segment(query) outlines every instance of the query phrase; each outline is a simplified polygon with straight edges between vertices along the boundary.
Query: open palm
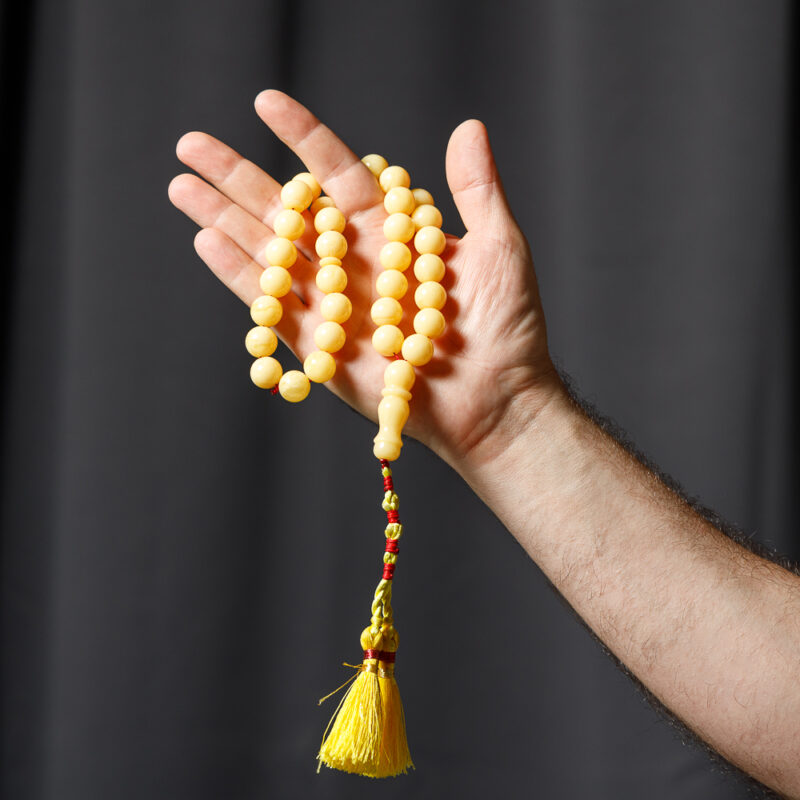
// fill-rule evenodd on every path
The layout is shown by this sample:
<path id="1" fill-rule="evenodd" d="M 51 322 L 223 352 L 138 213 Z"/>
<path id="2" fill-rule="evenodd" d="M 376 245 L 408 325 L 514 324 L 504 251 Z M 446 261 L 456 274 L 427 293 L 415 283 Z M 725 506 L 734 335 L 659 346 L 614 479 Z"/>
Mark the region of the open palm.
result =
<path id="1" fill-rule="evenodd" d="M 544 319 L 528 247 L 508 208 L 483 125 L 472 119 L 454 130 L 447 151 L 447 180 L 467 231 L 462 239 L 450 236 L 443 257 L 448 269 L 442 283 L 449 293 L 443 312 L 449 323 L 446 332 L 436 340 L 434 360 L 418 370 L 406 432 L 426 443 L 450 463 L 464 457 L 489 435 L 519 394 L 533 389 L 544 396 L 557 381 L 547 350 Z M 345 327 L 348 341 L 336 355 L 337 372 L 326 386 L 363 414 L 375 421 L 387 359 L 375 352 L 370 341 L 375 328 L 368 311 L 376 298 L 375 279 L 382 270 L 377 254 L 385 242 L 383 193 L 371 172 L 343 142 L 300 104 L 279 91 L 264 91 L 254 102 L 259 116 L 302 161 L 346 216 L 348 294 L 354 310 Z M 248 305 L 261 294 L 258 278 L 266 264 L 262 251 L 275 235 L 269 224 L 281 207 L 279 182 L 221 142 L 202 132 L 184 134 L 177 146 L 178 158 L 204 178 L 187 173 L 174 178 L 168 190 L 171 201 L 202 228 L 195 238 L 195 250 L 218 277 Z M 275 331 L 301 360 L 314 349 L 313 331 L 322 319 L 318 306 L 323 296 L 315 283 L 313 225 L 307 224 L 306 233 L 297 241 L 298 259 L 292 268 L 293 290 L 283 298 L 284 314 Z M 408 336 L 416 309 L 413 303 L 414 277 L 409 269 L 409 290 L 401 302 L 405 314 L 400 328 Z M 243 335 L 249 321 L 243 316 Z"/>

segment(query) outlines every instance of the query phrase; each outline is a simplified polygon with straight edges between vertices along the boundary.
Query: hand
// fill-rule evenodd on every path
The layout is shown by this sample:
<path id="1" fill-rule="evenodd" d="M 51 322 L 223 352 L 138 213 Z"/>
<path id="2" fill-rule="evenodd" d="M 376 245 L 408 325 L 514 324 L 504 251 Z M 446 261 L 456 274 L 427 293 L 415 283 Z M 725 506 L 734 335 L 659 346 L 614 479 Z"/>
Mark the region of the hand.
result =
<path id="1" fill-rule="evenodd" d="M 448 183 L 467 232 L 461 240 L 450 235 L 443 257 L 448 270 L 442 282 L 449 294 L 443 310 L 449 327 L 436 341 L 434 359 L 418 370 L 406 432 L 423 442 L 454 466 L 477 451 L 492 435 L 519 395 L 527 394 L 526 414 L 563 389 L 547 351 L 545 324 L 529 248 L 508 207 L 483 124 L 473 119 L 462 124 L 451 134 L 446 161 Z M 381 267 L 377 255 L 383 244 L 383 193 L 371 172 L 343 142 L 300 104 L 279 91 L 263 91 L 255 100 L 257 114 L 302 161 L 347 217 L 348 252 L 344 262 L 349 281 L 346 291 L 353 305 L 345 346 L 336 355 L 337 373 L 326 385 L 357 410 L 375 421 L 387 360 L 372 349 L 371 338 L 375 327 L 368 312 L 377 296 L 373 286 Z M 186 133 L 177 144 L 177 157 L 206 180 L 187 173 L 174 178 L 169 187 L 170 200 L 202 228 L 195 238 L 195 249 L 214 273 L 248 305 L 261 294 L 258 277 L 266 264 L 262 252 L 274 234 L 269 224 L 281 207 L 279 193 L 284 181 L 277 181 L 218 140 L 204 133 Z M 315 285 L 313 230 L 307 216 L 307 232 L 296 244 L 300 255 L 292 269 L 293 291 L 283 298 L 284 314 L 275 331 L 301 360 L 314 349 L 313 330 L 322 319 L 318 309 L 323 295 Z M 416 308 L 413 303 L 414 271 L 409 268 L 410 288 L 402 302 L 405 316 L 400 326 L 408 336 Z M 241 336 L 247 331 L 249 319 L 243 314 Z"/>

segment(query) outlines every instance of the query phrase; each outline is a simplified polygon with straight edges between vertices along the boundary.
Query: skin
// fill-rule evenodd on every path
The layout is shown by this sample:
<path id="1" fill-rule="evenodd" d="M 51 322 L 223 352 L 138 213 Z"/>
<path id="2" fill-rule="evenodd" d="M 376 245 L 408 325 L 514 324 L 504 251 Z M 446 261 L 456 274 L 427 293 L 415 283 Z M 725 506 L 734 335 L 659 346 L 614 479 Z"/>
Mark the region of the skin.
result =
<path id="1" fill-rule="evenodd" d="M 605 644 L 663 704 L 727 759 L 786 797 L 800 798 L 800 577 L 740 547 L 706 521 L 600 429 L 573 403 L 555 370 L 548 352 L 545 322 L 529 248 L 508 207 L 483 124 L 472 119 L 452 133 L 446 159 L 448 184 L 467 232 L 463 238 L 449 237 L 445 252 L 448 330 L 436 342 L 436 358 L 419 371 L 406 434 L 421 440 L 463 476 Z M 372 349 L 373 322 L 369 316 L 383 235 L 383 195 L 374 177 L 345 144 L 300 104 L 276 90 L 259 94 L 254 105 L 263 122 L 300 158 L 347 217 L 349 295 L 354 308 L 334 379 L 325 386 L 374 421 L 387 361 Z M 280 209 L 280 183 L 206 133 L 191 132 L 177 142 L 178 159 L 201 175 L 179 174 L 168 187 L 171 201 L 200 226 L 194 248 L 215 274 L 248 305 L 261 293 L 258 283 L 264 247 L 274 235 L 268 223 Z M 294 290 L 283 299 L 284 316 L 275 331 L 301 359 L 311 351 L 321 295 L 314 282 L 313 226 L 308 224 L 292 274 Z M 411 290 L 403 300 L 405 333 L 416 310 Z"/>

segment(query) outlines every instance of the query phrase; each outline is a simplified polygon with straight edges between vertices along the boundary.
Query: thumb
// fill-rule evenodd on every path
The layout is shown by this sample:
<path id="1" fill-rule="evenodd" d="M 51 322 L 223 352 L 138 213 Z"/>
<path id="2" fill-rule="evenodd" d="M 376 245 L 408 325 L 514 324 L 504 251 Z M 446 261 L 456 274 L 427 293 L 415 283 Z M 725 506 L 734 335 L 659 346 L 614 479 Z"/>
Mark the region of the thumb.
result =
<path id="1" fill-rule="evenodd" d="M 451 135 L 446 154 L 446 170 L 448 183 L 461 218 L 467 231 L 479 231 L 481 227 L 497 232 L 507 230 L 509 226 L 516 226 L 505 196 L 491 149 L 486 128 L 482 122 L 473 119 L 461 123 Z"/>

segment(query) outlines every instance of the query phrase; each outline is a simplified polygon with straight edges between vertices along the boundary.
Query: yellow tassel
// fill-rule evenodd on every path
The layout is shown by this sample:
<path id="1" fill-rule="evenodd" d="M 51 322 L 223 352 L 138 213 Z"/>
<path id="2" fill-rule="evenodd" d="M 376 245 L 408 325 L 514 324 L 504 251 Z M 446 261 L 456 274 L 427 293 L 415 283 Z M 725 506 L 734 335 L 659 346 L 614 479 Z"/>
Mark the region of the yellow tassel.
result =
<path id="1" fill-rule="evenodd" d="M 380 755 L 377 773 L 377 777 L 391 777 L 407 772 L 408 768 L 414 768 L 407 742 L 404 714 L 399 688 L 393 673 L 393 664 L 379 661 L 379 683 L 383 714 L 383 724 Z"/>
<path id="2" fill-rule="evenodd" d="M 349 688 L 332 717 L 318 755 L 318 764 L 348 772 L 377 778 L 383 723 L 383 714 L 376 659 L 365 659 L 358 675 Z"/>

